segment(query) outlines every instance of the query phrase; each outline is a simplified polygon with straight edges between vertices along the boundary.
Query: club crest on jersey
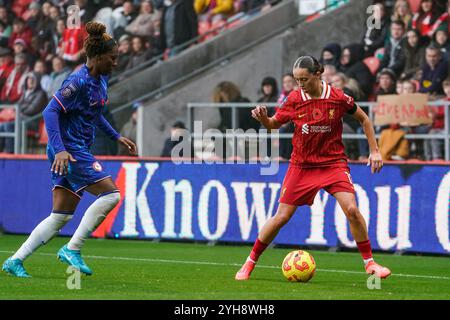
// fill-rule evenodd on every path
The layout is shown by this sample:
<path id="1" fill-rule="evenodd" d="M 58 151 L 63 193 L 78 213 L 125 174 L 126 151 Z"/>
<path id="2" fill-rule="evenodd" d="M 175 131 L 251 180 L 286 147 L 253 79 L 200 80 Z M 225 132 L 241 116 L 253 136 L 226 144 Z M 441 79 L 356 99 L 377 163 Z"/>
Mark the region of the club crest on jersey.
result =
<path id="1" fill-rule="evenodd" d="M 323 114 L 321 110 L 319 109 L 314 109 L 312 113 L 313 117 L 314 120 L 318 120 L 322 118 Z"/>
<path id="2" fill-rule="evenodd" d="M 72 83 L 67 86 L 67 87 L 63 89 L 61 93 L 63 97 L 67 98 L 73 95 L 76 91 L 76 88 Z"/>
<path id="3" fill-rule="evenodd" d="M 94 162 L 93 165 L 93 169 L 98 172 L 101 172 L 102 171 L 102 167 L 100 163 L 98 162 Z"/>
<path id="4" fill-rule="evenodd" d="M 335 109 L 330 109 L 329 112 L 329 117 L 330 121 L 332 119 L 334 119 L 335 111 Z"/>

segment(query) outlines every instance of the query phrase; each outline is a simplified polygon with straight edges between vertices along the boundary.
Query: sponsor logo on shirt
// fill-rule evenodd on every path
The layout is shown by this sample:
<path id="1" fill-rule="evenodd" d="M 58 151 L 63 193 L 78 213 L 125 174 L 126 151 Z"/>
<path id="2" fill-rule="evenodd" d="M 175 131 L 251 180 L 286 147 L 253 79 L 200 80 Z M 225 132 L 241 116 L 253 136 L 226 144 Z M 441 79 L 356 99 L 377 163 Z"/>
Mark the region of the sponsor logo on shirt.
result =
<path id="1" fill-rule="evenodd" d="M 331 128 L 332 127 L 328 125 L 320 126 L 310 126 L 307 124 L 303 124 L 302 127 L 302 134 L 317 133 L 327 133 L 332 131 Z"/>
<path id="2" fill-rule="evenodd" d="M 302 134 L 309 134 L 309 128 L 308 124 L 303 124 L 302 127 Z"/>

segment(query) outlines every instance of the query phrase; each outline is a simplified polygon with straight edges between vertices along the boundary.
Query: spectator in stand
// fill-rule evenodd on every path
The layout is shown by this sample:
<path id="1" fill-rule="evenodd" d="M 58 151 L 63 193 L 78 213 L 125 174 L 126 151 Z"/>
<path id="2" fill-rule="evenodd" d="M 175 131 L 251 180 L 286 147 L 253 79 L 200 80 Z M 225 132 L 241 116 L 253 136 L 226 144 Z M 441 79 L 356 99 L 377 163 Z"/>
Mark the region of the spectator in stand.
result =
<path id="1" fill-rule="evenodd" d="M 81 24 L 85 24 L 90 21 L 94 18 L 96 9 L 94 4 L 92 3 L 95 1 L 81 0 L 75 0 L 74 3 L 76 5 L 80 8 L 79 15 L 81 19 Z"/>
<path id="2" fill-rule="evenodd" d="M 84 25 L 79 28 L 66 28 L 63 32 L 59 50 L 59 54 L 65 61 L 69 66 L 74 67 L 81 63 L 83 58 L 84 52 L 83 44 L 85 39 L 87 35 Z"/>
<path id="3" fill-rule="evenodd" d="M 46 97 L 51 83 L 51 78 L 47 73 L 47 66 L 43 60 L 37 60 L 34 65 L 33 72 L 39 76 L 41 80 L 40 81 L 41 88 L 46 92 Z"/>
<path id="4" fill-rule="evenodd" d="M 56 23 L 61 16 L 58 7 L 54 6 L 50 6 L 49 11 L 49 17 Z"/>
<path id="5" fill-rule="evenodd" d="M 403 21 L 405 28 L 409 28 L 410 25 L 412 20 L 412 14 L 411 9 L 407 0 L 397 0 L 395 3 L 393 13 L 391 16 L 391 21 Z"/>
<path id="6" fill-rule="evenodd" d="M 388 68 L 385 68 L 380 71 L 378 78 L 378 84 L 379 86 L 377 91 L 376 92 L 376 96 L 382 95 L 395 94 L 396 94 L 396 81 L 397 79 L 395 74 L 394 71 Z"/>
<path id="7" fill-rule="evenodd" d="M 112 72 L 116 75 L 121 73 L 127 69 L 127 66 L 130 60 L 132 52 L 131 49 L 130 37 L 128 35 L 124 35 L 122 36 L 121 36 L 118 42 L 119 46 L 118 47 L 119 54 L 118 61 L 118 65 L 114 71 Z"/>
<path id="8" fill-rule="evenodd" d="M 13 55 L 10 49 L 8 48 L 0 48 L 0 92 L 7 79 L 13 70 L 14 68 L 14 62 Z"/>
<path id="9" fill-rule="evenodd" d="M 13 16 L 11 12 L 9 12 L 5 6 L 0 4 L 0 22 L 2 22 L 5 26 L 9 26 L 12 30 L 12 22 Z"/>
<path id="10" fill-rule="evenodd" d="M 153 6 L 151 0 L 141 1 L 141 7 L 139 15 L 125 28 L 125 31 L 130 34 L 139 36 L 144 37 L 149 40 L 155 36 L 155 20 L 161 19 L 161 13 L 158 11 L 154 11 Z"/>
<path id="11" fill-rule="evenodd" d="M 371 94 L 374 78 L 371 72 L 365 63 L 362 61 L 364 57 L 364 47 L 360 44 L 355 43 L 344 47 L 341 57 L 340 62 L 340 71 L 344 73 L 347 77 L 355 79 L 358 83 L 364 94 L 361 100 L 367 100 L 367 97 Z"/>
<path id="12" fill-rule="evenodd" d="M 432 97 L 441 94 L 443 94 L 442 83 L 447 77 L 448 68 L 448 64 L 446 60 L 442 58 L 442 54 L 439 48 L 433 45 L 427 46 L 425 57 L 426 62 L 422 68 L 422 74 L 420 82 L 419 92 L 424 93 L 429 93 Z"/>
<path id="13" fill-rule="evenodd" d="M 246 103 L 250 103 L 250 99 L 243 97 L 237 85 L 232 82 L 228 81 L 223 81 L 216 86 L 213 91 L 213 103 L 224 103 L 233 102 Z M 236 119 L 237 128 L 245 130 L 252 128 L 256 130 L 260 128 L 259 122 L 252 118 L 248 116 L 252 108 L 239 108 L 236 113 L 237 114 Z M 219 129 L 225 132 L 226 129 L 232 129 L 232 114 L 231 109 L 227 108 L 220 108 L 221 120 L 221 124 Z"/>
<path id="14" fill-rule="evenodd" d="M 41 5 L 37 2 L 32 2 L 29 6 L 29 17 L 26 22 L 27 26 L 31 28 L 34 32 L 36 32 L 36 28 L 38 24 L 42 18 L 43 14 L 41 10 Z"/>
<path id="15" fill-rule="evenodd" d="M 448 60 L 448 56 L 450 53 L 450 41 L 446 25 L 445 28 L 441 28 L 437 30 L 436 31 L 433 37 L 433 39 L 432 44 L 441 50 L 442 55 L 444 59 Z"/>
<path id="16" fill-rule="evenodd" d="M 133 36 L 131 43 L 131 48 L 132 48 L 128 63 L 126 69 L 132 69 L 144 63 L 152 58 L 153 54 L 152 49 L 149 43 L 144 41 L 141 37 L 137 36 Z M 150 46 L 148 48 L 145 46 Z"/>
<path id="17" fill-rule="evenodd" d="M 37 46 L 36 50 L 33 51 L 38 54 L 40 58 L 45 58 L 49 54 L 53 53 L 56 47 L 53 41 L 53 35 L 56 29 L 56 22 L 51 19 L 47 13 L 47 15 L 41 12 L 39 12 L 35 17 L 35 24 L 32 28 Z M 35 3 L 30 4 L 30 8 L 34 7 L 38 9 L 39 4 Z M 40 10 L 36 9 L 34 10 Z"/>
<path id="18" fill-rule="evenodd" d="M 21 118 L 24 119 L 35 115 L 41 112 L 45 107 L 47 103 L 47 98 L 45 92 L 40 88 L 39 77 L 32 72 L 26 74 L 23 89 L 23 94 L 18 102 Z M 15 116 L 14 119 L 0 124 L 0 132 L 14 132 L 15 128 Z M 3 152 L 12 153 L 14 152 L 14 138 L 4 138 L 4 147 Z M 38 121 L 30 123 L 28 129 L 29 129 L 38 131 Z"/>
<path id="19" fill-rule="evenodd" d="M 63 59 L 59 57 L 54 57 L 52 60 L 52 66 L 53 70 L 51 74 L 50 75 L 51 80 L 49 85 L 48 88 L 47 95 L 49 99 L 51 99 L 54 93 L 58 90 L 59 90 L 63 82 L 71 72 L 71 70 L 65 66 L 65 63 Z"/>
<path id="20" fill-rule="evenodd" d="M 233 0 L 194 0 L 194 6 L 195 12 L 199 15 L 199 19 L 203 21 L 215 22 L 216 21 L 225 20 L 234 13 Z"/>
<path id="21" fill-rule="evenodd" d="M 175 55 L 184 48 L 176 47 L 198 36 L 198 29 L 197 16 L 194 10 L 192 0 L 165 0 L 163 10 L 162 8 L 161 31 L 161 48 L 164 52 L 167 48 L 169 56 Z"/>
<path id="22" fill-rule="evenodd" d="M 381 155 L 383 160 L 406 160 L 409 155 L 409 144 L 407 139 L 405 139 L 405 131 L 401 129 L 398 124 L 393 124 L 382 130 L 379 140 L 379 147 Z"/>
<path id="23" fill-rule="evenodd" d="M 379 70 L 382 70 L 384 68 L 388 68 L 394 71 L 397 77 L 399 77 L 403 71 L 405 66 L 406 58 L 405 59 L 404 42 L 405 26 L 402 20 L 392 21 L 390 28 L 390 36 L 387 44 L 386 44 L 384 53 L 382 61 L 381 61 Z"/>
<path id="24" fill-rule="evenodd" d="M 416 93 L 416 84 L 411 80 L 404 80 L 400 83 L 402 83 L 402 92 L 403 94 L 407 94 Z"/>
<path id="25" fill-rule="evenodd" d="M 421 79 L 420 78 L 419 73 L 421 67 L 425 62 L 425 50 L 426 48 L 422 39 L 418 31 L 413 29 L 406 32 L 406 41 L 403 43 L 405 56 L 405 64 L 404 69 L 401 75 L 401 78 L 413 78 L 417 80 Z"/>
<path id="26" fill-rule="evenodd" d="M 132 1 L 124 1 L 122 6 L 115 9 L 112 14 L 115 20 L 115 25 L 113 33 L 115 39 L 117 39 L 125 33 L 125 28 L 135 19 L 137 15 Z"/>
<path id="27" fill-rule="evenodd" d="M 330 64 L 324 64 L 324 71 L 321 76 L 322 80 L 323 80 L 329 84 L 331 84 L 333 76 L 337 74 L 337 69 L 334 65 Z"/>
<path id="28" fill-rule="evenodd" d="M 286 73 L 282 78 L 282 90 L 277 102 L 279 106 L 285 101 L 290 93 L 298 88 L 294 77 L 292 73 Z M 289 160 L 291 156 L 292 150 L 292 143 L 290 138 L 279 138 L 279 155 L 281 159 Z M 294 124 L 290 121 L 280 127 L 279 132 L 283 134 L 287 133 L 294 134 Z"/>
<path id="29" fill-rule="evenodd" d="M 2 89 L 0 97 L 0 103 L 16 103 L 21 97 L 23 93 L 23 87 L 25 80 L 25 76 L 29 69 L 26 59 L 26 55 L 20 53 L 15 56 L 14 61 L 15 63 L 14 68 L 7 79 Z"/>
<path id="30" fill-rule="evenodd" d="M 398 79 L 396 83 L 396 88 L 395 93 L 399 95 L 403 94 L 404 93 L 403 86 L 404 80 L 400 79 Z"/>
<path id="31" fill-rule="evenodd" d="M 136 142 L 136 135 L 137 123 L 138 111 L 139 107 L 141 107 L 144 105 L 140 102 L 135 102 L 132 107 L 132 114 L 130 118 L 124 125 L 120 131 L 120 134 L 127 137 L 134 142 Z M 129 155 L 129 150 L 121 144 L 119 144 L 118 151 L 118 155 Z"/>
<path id="32" fill-rule="evenodd" d="M 172 155 L 172 151 L 174 147 L 181 143 L 183 143 L 184 133 L 186 129 L 184 123 L 180 121 L 176 121 L 172 126 L 170 132 L 170 137 L 169 137 L 165 140 L 163 149 L 161 153 L 161 157 L 171 157 Z M 188 156 L 184 154 L 183 150 L 182 148 L 180 154 L 174 154 L 174 157 L 183 157 Z M 191 150 L 191 155 L 192 157 L 193 153 Z"/>
<path id="33" fill-rule="evenodd" d="M 428 133 L 431 134 L 445 134 L 445 110 L 446 106 L 431 106 L 430 110 L 432 114 L 433 120 L 431 127 Z M 425 142 L 425 156 L 427 161 L 434 160 L 443 160 L 443 150 L 444 140 L 440 139 L 426 139 Z M 450 78 L 445 79 L 442 85 L 445 93 L 445 97 L 440 101 L 446 102 L 450 102 Z"/>
<path id="34" fill-rule="evenodd" d="M 56 29 L 53 35 L 52 39 L 53 43 L 54 51 L 46 57 L 46 61 L 50 61 L 52 60 L 54 56 L 60 56 L 60 58 L 63 54 L 63 49 L 62 45 L 63 41 L 63 36 L 66 30 L 65 21 L 63 18 L 61 18 L 57 20 L 56 25 Z"/>
<path id="35" fill-rule="evenodd" d="M 1 21 L 0 22 L 0 47 L 6 47 L 8 46 L 9 38 L 11 34 L 12 29 L 11 27 L 6 25 Z"/>
<path id="36" fill-rule="evenodd" d="M 326 45 L 322 51 L 320 60 L 318 61 L 323 65 L 334 65 L 338 69 L 340 65 L 341 47 L 338 43 L 330 43 Z"/>
<path id="37" fill-rule="evenodd" d="M 376 50 L 384 46 L 385 40 L 387 36 L 389 25 L 389 16 L 386 15 L 384 3 L 379 2 L 379 3 L 374 4 L 375 8 L 373 15 L 375 19 L 380 20 L 380 29 L 377 25 L 371 26 L 373 25 L 366 24 L 364 35 L 362 40 L 365 57 L 373 56 Z"/>
<path id="38" fill-rule="evenodd" d="M 278 99 L 279 95 L 279 93 L 277 83 L 275 78 L 271 77 L 267 77 L 262 80 L 261 87 L 261 92 L 263 95 L 256 101 L 259 103 L 276 103 Z M 275 111 L 273 107 L 268 107 L 267 110 L 269 116 L 270 116 L 274 115 Z"/>
<path id="39" fill-rule="evenodd" d="M 30 66 L 34 65 L 35 59 L 36 59 L 36 55 L 31 54 L 29 51 L 25 41 L 23 39 L 19 38 L 17 38 L 14 42 L 13 46 L 14 54 L 15 55 L 19 54 L 23 54 L 26 56 L 26 60 L 29 67 Z"/>
<path id="40" fill-rule="evenodd" d="M 32 35 L 32 30 L 26 25 L 25 21 L 21 18 L 14 18 L 12 33 L 9 39 L 9 47 L 12 48 L 16 39 L 20 38 L 24 40 L 28 48 L 29 47 L 31 46 L 31 41 L 33 34 Z"/>
<path id="41" fill-rule="evenodd" d="M 440 25 L 446 18 L 439 9 L 436 5 L 434 0 L 421 0 L 420 6 L 418 12 L 413 16 L 412 23 L 412 29 L 418 30 L 421 36 L 425 38 L 428 45 L 434 33 Z"/>

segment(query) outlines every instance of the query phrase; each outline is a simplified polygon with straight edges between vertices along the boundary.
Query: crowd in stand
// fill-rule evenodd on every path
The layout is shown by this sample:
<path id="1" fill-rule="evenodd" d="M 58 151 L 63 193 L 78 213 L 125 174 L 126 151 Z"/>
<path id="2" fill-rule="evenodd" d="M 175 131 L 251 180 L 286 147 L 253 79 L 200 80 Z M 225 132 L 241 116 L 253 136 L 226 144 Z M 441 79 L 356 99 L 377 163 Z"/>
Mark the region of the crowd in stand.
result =
<path id="1" fill-rule="evenodd" d="M 199 21 L 212 25 L 239 12 L 248 12 L 256 8 L 264 9 L 280 1 L 270 0 L 94 0 L 0 0 L 0 104 L 18 104 L 22 118 L 31 117 L 40 113 L 67 76 L 82 65 L 85 60 L 83 41 L 86 35 L 84 25 L 91 20 L 102 22 L 107 26 L 107 30 L 118 42 L 120 56 L 118 66 L 112 77 L 116 76 L 125 70 L 129 70 L 148 61 L 156 61 L 155 57 L 169 58 L 185 48 L 181 45 L 197 37 L 199 33 Z M 15 111 L 11 108 L 0 109 L 0 132 L 14 132 Z M 0 138 L 0 152 L 12 153 L 14 144 L 12 138 Z M 28 128 L 33 137 L 39 129 L 39 120 Z M 106 152 L 103 145 L 98 152 Z M 78 6 L 79 10 L 73 10 L 73 5 Z"/>

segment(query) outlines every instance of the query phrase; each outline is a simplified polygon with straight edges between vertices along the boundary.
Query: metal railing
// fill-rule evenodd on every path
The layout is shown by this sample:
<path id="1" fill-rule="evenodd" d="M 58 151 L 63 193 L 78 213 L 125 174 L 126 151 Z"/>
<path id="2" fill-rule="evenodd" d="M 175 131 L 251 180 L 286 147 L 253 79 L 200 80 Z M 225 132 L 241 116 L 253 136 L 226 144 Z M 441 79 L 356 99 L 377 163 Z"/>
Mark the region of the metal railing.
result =
<path id="1" fill-rule="evenodd" d="M 223 108 L 231 109 L 231 123 L 229 128 L 234 130 L 239 129 L 237 125 L 238 118 L 237 117 L 238 113 L 237 109 L 244 108 L 254 108 L 258 103 L 187 103 L 187 127 L 191 133 L 191 138 L 201 138 L 203 133 L 192 132 L 195 119 L 193 115 L 194 109 Z M 431 140 L 435 139 L 444 140 L 445 161 L 450 161 L 450 143 L 449 120 L 449 110 L 450 102 L 444 101 L 428 101 L 428 106 L 444 107 L 444 133 L 440 134 L 432 134 L 428 133 L 420 134 L 415 134 L 407 133 L 405 136 L 406 139 Z M 373 124 L 374 116 L 373 108 L 378 104 L 375 102 L 357 102 L 358 105 L 363 108 L 367 108 L 369 118 Z M 357 139 L 367 139 L 365 134 L 361 133 L 343 133 L 342 137 L 344 140 Z M 227 133 L 226 136 L 232 138 L 257 138 L 258 134 Z M 291 139 L 294 135 L 291 133 L 282 133 L 272 134 L 268 133 L 266 137 L 270 137 L 282 139 Z M 276 107 L 280 104 L 272 103 L 261 103 L 268 107 Z M 380 138 L 380 133 L 376 133 L 376 138 Z M 251 117 L 250 113 L 248 116 Z"/>
<path id="2" fill-rule="evenodd" d="M 1 132 L 0 130 L 0 138 L 10 138 L 14 139 L 14 153 L 19 153 L 21 143 L 20 134 L 20 125 L 21 127 L 20 117 L 19 106 L 16 104 L 4 104 L 0 105 L 0 110 L 6 109 L 9 108 L 14 108 L 15 112 L 14 127 L 14 131 L 12 132 Z M 1 126 L 5 123 L 0 123 Z"/>

